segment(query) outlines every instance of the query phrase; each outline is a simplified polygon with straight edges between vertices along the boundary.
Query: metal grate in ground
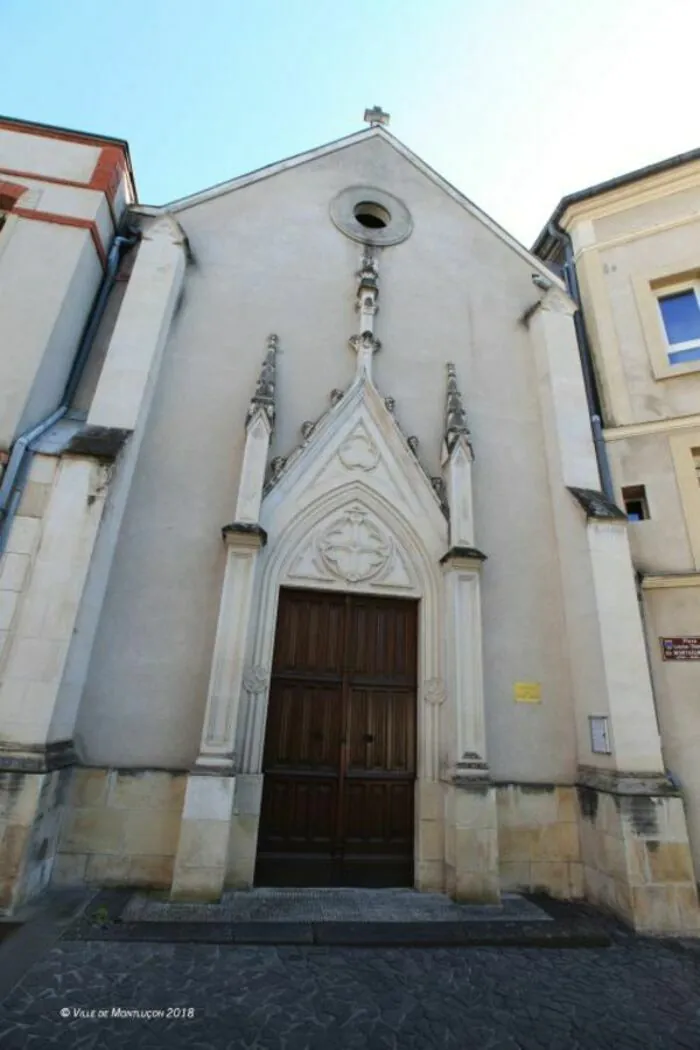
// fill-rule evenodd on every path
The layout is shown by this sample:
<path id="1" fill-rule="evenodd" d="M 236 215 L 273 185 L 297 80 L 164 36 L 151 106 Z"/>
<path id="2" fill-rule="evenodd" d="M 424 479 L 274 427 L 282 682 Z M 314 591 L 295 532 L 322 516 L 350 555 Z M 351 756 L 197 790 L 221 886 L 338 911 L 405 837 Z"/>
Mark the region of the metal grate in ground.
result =
<path id="1" fill-rule="evenodd" d="M 141 893 L 135 893 L 120 916 L 123 922 L 265 922 L 276 923 L 363 922 L 384 923 L 504 921 L 513 922 L 551 921 L 551 917 L 535 904 L 516 894 L 503 894 L 501 906 L 458 904 L 443 894 L 418 892 L 410 889 L 285 889 L 260 888 L 247 891 L 226 891 L 220 903 L 212 904 L 171 902 Z"/>

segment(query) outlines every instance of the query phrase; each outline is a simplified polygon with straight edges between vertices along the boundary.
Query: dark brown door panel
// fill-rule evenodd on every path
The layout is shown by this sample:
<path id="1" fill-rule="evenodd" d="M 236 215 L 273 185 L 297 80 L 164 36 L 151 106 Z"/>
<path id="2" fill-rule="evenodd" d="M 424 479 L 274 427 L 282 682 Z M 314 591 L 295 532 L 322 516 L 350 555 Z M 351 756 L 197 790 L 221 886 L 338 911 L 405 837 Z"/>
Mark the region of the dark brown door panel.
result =
<path id="1" fill-rule="evenodd" d="M 281 590 L 264 752 L 264 781 L 256 873 L 257 885 L 359 885 L 374 886 L 411 885 L 413 881 L 414 797 L 416 741 L 416 684 L 417 602 L 331 593 Z"/>

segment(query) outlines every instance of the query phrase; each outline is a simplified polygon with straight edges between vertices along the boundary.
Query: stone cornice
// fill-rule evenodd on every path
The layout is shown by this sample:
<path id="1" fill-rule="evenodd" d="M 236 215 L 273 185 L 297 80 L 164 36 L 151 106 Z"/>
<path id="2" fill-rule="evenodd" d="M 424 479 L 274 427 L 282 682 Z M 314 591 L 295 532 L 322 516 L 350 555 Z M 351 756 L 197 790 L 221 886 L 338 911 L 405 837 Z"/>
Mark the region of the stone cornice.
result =
<path id="1" fill-rule="evenodd" d="M 603 436 L 607 442 L 637 437 L 644 437 L 654 434 L 662 434 L 689 429 L 700 429 L 700 414 L 686 416 L 661 420 L 652 420 L 603 429 Z"/>
<path id="2" fill-rule="evenodd" d="M 75 765 L 77 760 L 72 740 L 64 740 L 41 745 L 9 745 L 5 743 L 0 743 L 0 773 L 45 773 Z"/>
<path id="3" fill-rule="evenodd" d="M 673 784 L 666 774 L 658 773 L 636 773 L 604 769 L 586 766 L 579 766 L 577 782 L 577 786 L 590 788 L 610 794 L 630 796 L 677 796 L 681 793 Z"/>
<path id="4" fill-rule="evenodd" d="M 700 572 L 689 572 L 685 573 L 675 573 L 641 574 L 641 586 L 643 590 L 668 589 L 673 589 L 693 587 L 700 587 Z"/>

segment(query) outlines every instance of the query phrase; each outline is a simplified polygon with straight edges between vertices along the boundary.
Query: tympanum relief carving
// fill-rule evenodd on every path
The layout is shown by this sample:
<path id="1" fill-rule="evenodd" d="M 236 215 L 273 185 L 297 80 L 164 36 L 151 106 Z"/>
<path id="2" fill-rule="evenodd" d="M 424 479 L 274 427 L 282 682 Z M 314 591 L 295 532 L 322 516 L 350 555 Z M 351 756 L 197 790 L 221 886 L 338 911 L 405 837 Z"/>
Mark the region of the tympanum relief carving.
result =
<path id="1" fill-rule="evenodd" d="M 405 553 L 388 528 L 362 503 L 354 501 L 321 522 L 303 544 L 287 571 L 287 579 L 292 580 L 324 581 L 328 583 L 353 584 L 366 583 L 379 589 L 388 588 L 414 591 L 416 584 L 408 567 Z"/>
<path id="2" fill-rule="evenodd" d="M 371 579 L 379 574 L 387 565 L 392 554 L 392 545 L 381 529 L 363 509 L 353 508 L 334 520 L 317 540 L 317 549 L 326 568 L 334 575 L 351 582 Z"/>

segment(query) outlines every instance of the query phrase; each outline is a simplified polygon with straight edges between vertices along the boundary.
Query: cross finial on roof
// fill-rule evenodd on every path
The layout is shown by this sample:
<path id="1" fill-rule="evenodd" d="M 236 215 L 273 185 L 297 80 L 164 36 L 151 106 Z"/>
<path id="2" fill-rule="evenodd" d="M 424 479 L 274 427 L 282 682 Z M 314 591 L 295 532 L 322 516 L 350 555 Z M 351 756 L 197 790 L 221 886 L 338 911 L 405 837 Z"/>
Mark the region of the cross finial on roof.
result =
<path id="1" fill-rule="evenodd" d="M 365 110 L 364 117 L 364 121 L 372 126 L 381 125 L 388 125 L 390 122 L 390 114 L 383 111 L 380 106 L 375 105 L 373 108 Z"/>

